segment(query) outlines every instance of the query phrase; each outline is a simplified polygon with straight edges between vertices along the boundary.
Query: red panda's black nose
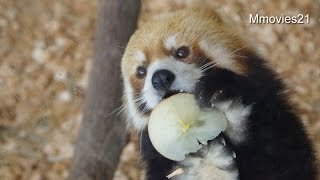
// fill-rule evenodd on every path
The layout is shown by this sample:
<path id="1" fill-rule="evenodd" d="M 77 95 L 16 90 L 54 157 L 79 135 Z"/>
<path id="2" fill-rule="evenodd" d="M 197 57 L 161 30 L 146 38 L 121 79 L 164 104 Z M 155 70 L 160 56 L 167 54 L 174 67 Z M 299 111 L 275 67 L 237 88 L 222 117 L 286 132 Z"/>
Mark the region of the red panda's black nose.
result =
<path id="1" fill-rule="evenodd" d="M 171 86 L 175 79 L 175 75 L 171 72 L 167 70 L 157 70 L 153 75 L 151 80 L 152 82 L 153 87 L 157 90 L 169 90 L 170 86 Z"/>

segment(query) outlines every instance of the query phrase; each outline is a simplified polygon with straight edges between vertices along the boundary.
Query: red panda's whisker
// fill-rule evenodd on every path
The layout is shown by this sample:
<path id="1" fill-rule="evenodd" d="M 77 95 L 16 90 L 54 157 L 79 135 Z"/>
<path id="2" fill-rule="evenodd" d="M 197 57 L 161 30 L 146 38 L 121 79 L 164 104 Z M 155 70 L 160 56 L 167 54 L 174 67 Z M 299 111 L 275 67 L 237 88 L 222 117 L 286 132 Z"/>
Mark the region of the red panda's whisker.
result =
<path id="1" fill-rule="evenodd" d="M 142 105 L 142 104 L 145 102 L 141 101 L 136 102 L 138 103 L 138 107 Z"/>
<path id="2" fill-rule="evenodd" d="M 207 68 L 207 67 L 212 65 L 215 64 L 214 62 L 210 61 L 209 62 L 205 64 L 200 67 L 201 71 L 202 71 Z M 202 62 L 207 60 L 208 58 L 207 56 L 207 58 L 202 61 Z"/>
<path id="3" fill-rule="evenodd" d="M 235 55 L 236 57 L 240 57 L 245 59 L 249 58 L 247 56 L 239 55 Z"/>
<path id="4" fill-rule="evenodd" d="M 211 66 L 210 66 L 202 71 L 202 73 L 203 73 L 211 69 L 217 65 L 213 65 Z"/>
<path id="5" fill-rule="evenodd" d="M 121 104 L 118 108 L 117 108 L 107 115 L 104 117 L 107 118 L 115 114 L 116 112 L 118 116 L 122 111 L 128 107 L 128 104 L 126 103 Z"/>
<path id="6" fill-rule="evenodd" d="M 107 118 L 115 114 L 117 114 L 117 116 L 127 108 L 128 108 L 128 103 L 124 103 L 122 104 L 117 108 L 107 115 L 104 117 Z M 142 97 L 141 93 L 137 93 L 137 97 L 134 99 L 133 100 L 134 103 L 139 103 L 137 102 L 141 103 L 139 106 L 142 104 L 143 104 L 143 101 L 141 104 L 142 99 Z"/>
<path id="7" fill-rule="evenodd" d="M 213 62 L 209 62 L 205 64 L 200 67 L 200 69 L 202 72 L 202 73 L 216 66 L 217 64 Z M 228 56 L 233 56 L 234 54 L 242 49 L 246 48 L 248 46 L 244 46 L 242 47 L 237 49 L 230 53 Z M 238 55 L 234 55 L 236 56 L 244 58 L 247 58 L 244 56 Z M 207 58 L 202 61 L 202 62 L 208 59 L 209 58 Z"/>
<path id="8" fill-rule="evenodd" d="M 202 66 L 202 68 L 200 68 L 201 72 L 203 73 L 212 68 L 216 66 L 217 66 L 217 64 L 212 62 L 210 62 Z"/>
<path id="9" fill-rule="evenodd" d="M 211 61 L 210 63 L 208 63 L 200 67 L 201 72 L 202 71 L 207 68 L 207 67 L 212 65 Z"/>
<path id="10" fill-rule="evenodd" d="M 211 64 L 209 65 L 203 69 L 205 71 L 212 68 L 216 66 L 218 64 Z"/>
<path id="11" fill-rule="evenodd" d="M 146 106 L 145 106 L 142 111 L 142 114 L 146 113 L 148 109 Z"/>
<path id="12" fill-rule="evenodd" d="M 143 100 L 143 98 L 141 94 L 142 93 L 138 93 L 139 94 L 135 97 L 137 98 L 132 99 L 134 100 L 132 101 L 136 103 Z"/>
<path id="13" fill-rule="evenodd" d="M 132 101 L 136 103 L 139 102 L 143 100 L 142 97 L 140 97 L 135 99 Z"/>
<path id="14" fill-rule="evenodd" d="M 233 55 L 237 52 L 249 46 L 246 45 L 242 47 L 235 50 L 228 55 Z"/>
<path id="15" fill-rule="evenodd" d="M 200 68 L 206 64 L 208 63 L 203 64 L 207 59 L 209 58 L 207 56 L 206 58 L 202 60 L 199 64 L 202 64 L 204 65 L 200 66 Z"/>
<path id="16" fill-rule="evenodd" d="M 116 46 L 122 50 L 126 50 L 126 47 L 124 46 L 117 45 L 119 46 Z"/>
<path id="17" fill-rule="evenodd" d="M 128 106 L 123 106 L 118 112 L 116 116 L 116 119 L 120 114 L 120 113 L 124 111 Z"/>
<path id="18" fill-rule="evenodd" d="M 205 69 L 206 67 L 211 65 L 212 63 L 213 62 L 208 62 L 210 63 L 207 63 L 200 67 L 200 69 Z"/>

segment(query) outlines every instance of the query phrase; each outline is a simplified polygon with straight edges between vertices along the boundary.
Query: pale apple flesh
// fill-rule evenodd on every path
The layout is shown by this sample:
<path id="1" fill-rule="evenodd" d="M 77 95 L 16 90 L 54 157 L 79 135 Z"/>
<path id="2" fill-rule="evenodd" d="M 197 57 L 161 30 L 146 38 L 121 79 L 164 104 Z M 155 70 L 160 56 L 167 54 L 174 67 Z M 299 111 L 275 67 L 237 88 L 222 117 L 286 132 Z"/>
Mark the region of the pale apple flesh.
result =
<path id="1" fill-rule="evenodd" d="M 215 109 L 206 110 L 204 111 L 200 109 L 196 102 L 194 95 L 185 93 L 179 93 L 181 94 L 174 95 L 160 102 L 152 112 L 150 118 L 148 126 L 148 130 L 151 142 L 157 151 L 166 158 L 176 161 L 180 161 L 185 159 L 186 155 L 197 152 L 203 145 L 206 145 L 208 140 L 212 140 L 227 128 L 227 120 L 223 113 Z"/>

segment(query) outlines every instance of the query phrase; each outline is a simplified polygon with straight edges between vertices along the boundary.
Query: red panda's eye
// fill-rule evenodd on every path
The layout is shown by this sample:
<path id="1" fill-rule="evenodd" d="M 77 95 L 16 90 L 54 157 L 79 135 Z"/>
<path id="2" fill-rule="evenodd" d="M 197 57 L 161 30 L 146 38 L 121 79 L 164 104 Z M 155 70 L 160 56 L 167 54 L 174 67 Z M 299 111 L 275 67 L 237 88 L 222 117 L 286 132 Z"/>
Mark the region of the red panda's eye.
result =
<path id="1" fill-rule="evenodd" d="M 136 76 L 140 79 L 144 78 L 147 72 L 146 68 L 142 66 L 139 66 L 136 71 Z"/>
<path id="2" fill-rule="evenodd" d="M 188 47 L 185 46 L 181 46 L 183 47 L 178 48 L 175 53 L 175 57 L 181 59 L 187 58 L 190 54 L 190 51 Z"/>

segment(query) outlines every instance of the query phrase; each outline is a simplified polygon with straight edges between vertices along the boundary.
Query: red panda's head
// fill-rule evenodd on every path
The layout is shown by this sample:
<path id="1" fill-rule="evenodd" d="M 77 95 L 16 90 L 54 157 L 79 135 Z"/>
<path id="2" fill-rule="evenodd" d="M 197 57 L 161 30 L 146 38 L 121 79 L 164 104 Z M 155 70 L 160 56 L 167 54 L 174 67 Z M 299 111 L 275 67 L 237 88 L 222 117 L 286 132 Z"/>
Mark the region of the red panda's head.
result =
<path id="1" fill-rule="evenodd" d="M 124 85 L 124 100 L 128 110 L 129 122 L 137 129 L 143 129 L 147 124 L 150 111 L 163 99 L 179 92 L 187 92 L 192 93 L 195 89 L 197 81 L 203 76 L 205 71 L 211 68 L 216 67 L 227 69 L 235 73 L 245 75 L 248 67 L 245 59 L 238 53 L 248 48 L 244 42 L 235 34 L 231 28 L 224 23 L 223 19 L 218 16 L 218 14 L 210 10 L 202 9 L 186 9 L 175 12 L 169 15 L 143 25 L 133 34 L 128 44 L 122 60 L 121 66 Z"/>

